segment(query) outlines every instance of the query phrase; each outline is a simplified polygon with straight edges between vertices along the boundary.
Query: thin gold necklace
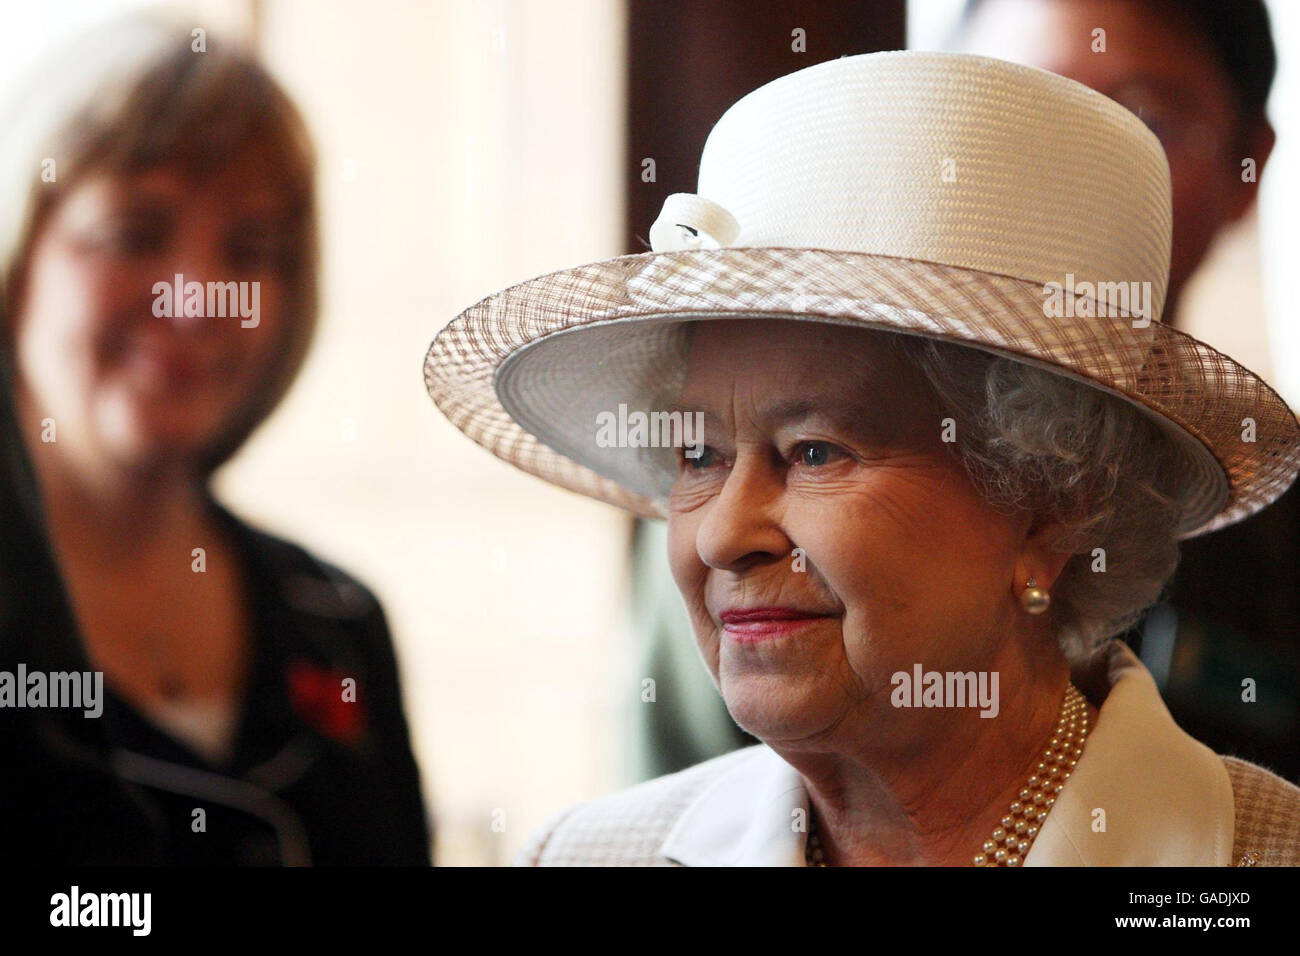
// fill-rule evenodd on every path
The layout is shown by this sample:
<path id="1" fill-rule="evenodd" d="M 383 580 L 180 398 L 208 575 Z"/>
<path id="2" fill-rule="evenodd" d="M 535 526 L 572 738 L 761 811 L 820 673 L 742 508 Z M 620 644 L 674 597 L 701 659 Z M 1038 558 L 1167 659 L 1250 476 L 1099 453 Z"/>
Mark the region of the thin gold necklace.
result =
<path id="1" fill-rule="evenodd" d="M 1035 770 L 991 835 L 971 861 L 976 866 L 1018 866 L 1022 864 L 1052 807 L 1081 755 L 1089 729 L 1086 699 L 1071 682 L 1067 687 L 1055 729 Z M 805 848 L 806 865 L 810 867 L 826 867 L 825 855 L 814 817 L 810 813 L 808 837 Z"/>

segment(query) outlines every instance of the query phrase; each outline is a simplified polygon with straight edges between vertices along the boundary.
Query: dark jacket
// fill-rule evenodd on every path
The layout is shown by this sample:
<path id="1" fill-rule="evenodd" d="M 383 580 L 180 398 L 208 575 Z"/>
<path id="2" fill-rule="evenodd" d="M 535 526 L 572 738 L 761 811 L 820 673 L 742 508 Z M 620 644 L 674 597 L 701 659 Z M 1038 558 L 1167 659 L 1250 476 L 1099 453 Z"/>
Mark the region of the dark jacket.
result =
<path id="1" fill-rule="evenodd" d="M 218 769 L 149 722 L 104 688 L 106 703 L 99 719 L 73 709 L 0 707 L 0 846 L 9 862 L 60 864 L 425 864 L 430 860 L 428 828 L 402 706 L 393 649 L 382 609 L 365 587 L 294 545 L 253 529 L 214 504 L 242 556 L 253 623 L 253 658 L 246 700 L 231 763 Z M 3 408 L 6 441 L 0 457 L 0 671 L 88 672 L 89 668 L 42 530 L 29 469 L 16 443 L 8 410 Z M 348 676 L 356 680 L 356 703 L 344 701 L 339 687 Z"/>
<path id="2" fill-rule="evenodd" d="M 380 605 L 362 585 L 294 545 L 254 530 L 224 510 L 216 509 L 242 554 L 253 623 L 251 677 L 230 765 L 214 767 L 105 690 L 104 714 L 96 720 L 77 710 L 0 709 L 0 733 L 6 770 L 0 790 L 0 845 L 37 861 L 77 864 L 316 865 L 355 864 L 427 864 L 429 839 L 416 764 L 411 754 L 391 641 Z M 85 671 L 89 669 L 79 643 L 51 634 L 22 642 L 27 671 Z M 355 679 L 355 702 L 342 700 L 345 678 Z M 6 653 L 0 669 L 12 671 L 18 660 Z"/>

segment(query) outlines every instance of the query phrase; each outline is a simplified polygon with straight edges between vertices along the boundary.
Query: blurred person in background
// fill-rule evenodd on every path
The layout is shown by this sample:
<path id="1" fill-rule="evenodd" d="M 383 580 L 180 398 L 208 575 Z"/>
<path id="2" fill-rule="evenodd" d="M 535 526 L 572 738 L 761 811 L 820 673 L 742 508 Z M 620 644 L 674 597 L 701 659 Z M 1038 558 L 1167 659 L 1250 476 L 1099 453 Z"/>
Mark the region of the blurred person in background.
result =
<path id="1" fill-rule="evenodd" d="M 49 59 L 5 111 L 0 330 L 14 385 L 17 418 L 38 484 L 49 539 L 76 622 L 76 631 L 7 622 L 2 664 L 11 672 L 103 672 L 102 717 L 53 708 L 0 709 L 4 779 L 0 786 L 0 837 L 12 860 L 96 864 L 427 864 L 428 826 L 402 704 L 394 651 L 382 609 L 367 588 L 294 544 L 253 529 L 214 500 L 210 480 L 281 400 L 302 364 L 317 318 L 317 248 L 313 149 L 295 106 L 255 58 L 232 47 L 142 18 L 96 29 Z M 5 578 L 15 580 L 24 555 L 4 555 Z"/>
<path id="2" fill-rule="evenodd" d="M 1220 234 L 1250 211 L 1276 136 L 1265 110 L 1276 71 L 1276 53 L 1263 0 L 1185 0 L 1175 4 L 1146 0 L 966 0 L 953 49 L 1025 63 L 1072 78 L 1112 98 L 1139 116 L 1160 139 L 1170 166 L 1174 230 L 1166 324 L 1178 327 L 1180 297 Z M 1182 543 L 1180 564 L 1167 595 L 1128 638 L 1156 678 L 1173 716 L 1188 732 L 1215 748 L 1267 765 L 1293 780 L 1300 779 L 1300 554 L 1300 488 L 1292 487 L 1274 506 L 1230 528 Z M 1257 682 L 1254 699 L 1243 700 L 1243 679 Z M 1098 45 L 1097 29 L 1104 30 L 1104 49 Z"/>
<path id="3" fill-rule="evenodd" d="M 1112 98 L 1139 116 L 1160 139 L 1170 166 L 1174 225 L 1168 303 L 1163 321 L 1177 328 L 1179 299 L 1221 231 L 1239 221 L 1251 208 L 1276 136 L 1265 111 L 1277 64 L 1267 13 L 1261 0 L 1190 0 L 1176 4 L 1144 0 L 966 0 L 952 45 L 956 50 L 1021 62 L 1069 77 Z M 1181 563 L 1168 595 L 1127 638 L 1153 673 L 1178 724 L 1213 747 L 1268 765 L 1293 780 L 1300 777 L 1300 668 L 1295 650 L 1300 638 L 1300 488 L 1292 487 L 1274 506 L 1230 528 L 1183 543 Z M 697 656 L 688 639 L 690 624 L 662 560 L 664 529 L 639 523 L 634 594 L 645 639 L 640 672 L 661 677 L 673 690 L 652 707 L 636 706 L 633 776 L 645 780 L 755 741 L 733 723 L 715 689 L 691 673 Z M 1242 679 L 1257 680 L 1257 699 L 1242 700 Z M 1253 175 L 1243 176 L 1243 159 L 1253 159 Z M 1104 29 L 1104 50 L 1093 31 Z"/>

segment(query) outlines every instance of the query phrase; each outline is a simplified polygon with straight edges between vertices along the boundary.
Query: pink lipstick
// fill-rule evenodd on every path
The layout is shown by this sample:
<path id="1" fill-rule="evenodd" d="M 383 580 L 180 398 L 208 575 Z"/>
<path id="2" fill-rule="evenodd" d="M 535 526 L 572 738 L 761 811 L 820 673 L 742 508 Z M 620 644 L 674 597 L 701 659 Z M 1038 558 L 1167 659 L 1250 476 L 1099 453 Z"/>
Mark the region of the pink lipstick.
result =
<path id="1" fill-rule="evenodd" d="M 738 643 L 754 643 L 791 634 L 829 616 L 830 615 L 812 613 L 792 608 L 767 606 L 763 607 L 729 609 L 720 614 L 726 633 Z"/>

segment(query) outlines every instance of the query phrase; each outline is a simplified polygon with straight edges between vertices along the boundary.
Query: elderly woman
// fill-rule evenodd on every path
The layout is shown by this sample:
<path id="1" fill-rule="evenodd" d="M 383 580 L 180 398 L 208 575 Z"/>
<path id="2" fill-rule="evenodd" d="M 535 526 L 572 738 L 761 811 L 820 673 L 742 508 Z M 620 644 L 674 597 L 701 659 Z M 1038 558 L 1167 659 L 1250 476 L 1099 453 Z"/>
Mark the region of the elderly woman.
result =
<path id="1" fill-rule="evenodd" d="M 1210 752 L 1171 722 L 1148 672 L 1115 636 L 1157 597 L 1176 566 L 1179 537 L 1217 528 L 1262 508 L 1289 486 L 1300 464 L 1296 417 L 1265 384 L 1223 355 L 1158 323 L 1169 265 L 1170 205 L 1167 164 L 1157 141 L 1130 112 L 1079 84 L 1039 70 L 972 56 L 907 52 L 842 58 L 786 76 L 744 97 L 717 123 L 702 155 L 699 195 L 673 195 L 650 233 L 654 251 L 544 276 L 503 291 L 463 313 L 436 338 L 425 365 L 428 389 L 453 422 L 494 453 L 560 485 L 669 521 L 669 562 L 692 619 L 699 650 L 735 721 L 763 743 L 556 815 L 520 855 L 527 864 L 856 865 L 1291 864 L 1300 861 L 1300 791 L 1261 768 Z M 609 413 L 618 413 L 618 441 L 609 442 Z"/>
<path id="2" fill-rule="evenodd" d="M 144 19 L 103 26 L 57 54 L 7 113 L 0 330 L 15 386 L 15 404 L 42 497 L 50 541 L 78 624 L 75 640 L 57 641 L 49 629 L 1 628 L 0 671 L 98 673 L 103 688 L 85 720 L 81 710 L 0 709 L 5 778 L 0 787 L 0 836 L 15 858 L 64 863 L 165 864 L 428 863 L 428 836 L 418 777 L 403 714 L 392 645 L 382 609 L 362 585 L 293 544 L 252 528 L 215 501 L 209 482 L 282 398 L 302 363 L 316 321 L 317 283 L 313 153 L 302 120 L 283 91 L 251 54 Z"/>

